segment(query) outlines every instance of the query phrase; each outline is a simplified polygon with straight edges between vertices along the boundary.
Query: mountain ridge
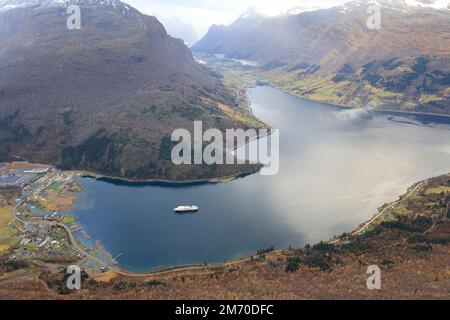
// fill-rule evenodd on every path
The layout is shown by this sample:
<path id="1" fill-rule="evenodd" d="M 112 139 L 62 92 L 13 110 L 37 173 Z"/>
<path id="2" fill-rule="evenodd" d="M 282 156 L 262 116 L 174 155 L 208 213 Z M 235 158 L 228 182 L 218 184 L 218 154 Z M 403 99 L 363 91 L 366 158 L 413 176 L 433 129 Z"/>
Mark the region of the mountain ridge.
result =
<path id="1" fill-rule="evenodd" d="M 155 17 L 147 16 L 119 1 L 64 1 L 64 4 L 81 3 L 82 25 L 81 30 L 68 30 L 66 26 L 66 7 L 58 2 L 39 1 L 42 5 L 9 10 L 0 15 L 0 93 L 0 162 L 17 157 L 36 162 L 54 164 L 66 169 L 79 169 L 111 176 L 140 179 L 187 180 L 233 175 L 247 169 L 228 166 L 209 168 L 198 166 L 174 166 L 170 160 L 170 133 L 177 128 L 192 130 L 194 120 L 203 121 L 205 129 L 212 127 L 221 129 L 259 125 L 248 109 L 240 91 L 225 87 L 220 77 L 194 60 L 192 54 L 182 41 L 168 36 L 163 26 Z M 234 114 L 226 114 L 219 108 L 219 104 L 226 105 Z"/>
<path id="2" fill-rule="evenodd" d="M 397 4 L 397 9 L 381 8 L 381 26 L 380 30 L 369 30 L 366 24 L 369 16 L 366 5 L 370 1 L 358 1 L 332 8 L 306 12 L 294 15 L 283 15 L 267 18 L 250 28 L 241 28 L 239 32 L 231 30 L 230 26 L 222 29 L 220 33 L 209 33 L 192 48 L 194 52 L 202 54 L 224 54 L 226 57 L 259 62 L 258 74 L 263 81 L 269 82 L 287 91 L 316 100 L 336 104 L 354 106 L 369 106 L 385 108 L 396 108 L 407 111 L 450 113 L 450 83 L 450 11 Z M 392 4 L 392 1 L 378 1 L 385 4 Z M 408 10 L 398 10 L 399 6 Z M 231 25 L 239 24 L 238 20 Z"/>

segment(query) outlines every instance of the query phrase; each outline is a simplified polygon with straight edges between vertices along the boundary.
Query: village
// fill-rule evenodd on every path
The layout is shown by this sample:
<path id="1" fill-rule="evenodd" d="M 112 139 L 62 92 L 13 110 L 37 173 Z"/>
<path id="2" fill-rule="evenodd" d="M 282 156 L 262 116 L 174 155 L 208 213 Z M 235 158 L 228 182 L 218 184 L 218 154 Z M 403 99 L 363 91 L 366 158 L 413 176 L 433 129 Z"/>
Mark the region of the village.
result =
<path id="1" fill-rule="evenodd" d="M 26 163 L 1 164 L 0 172 L 0 253 L 8 252 L 11 260 L 31 260 L 46 264 L 50 263 L 61 264 L 68 262 L 78 261 L 85 256 L 80 252 L 85 250 L 95 256 L 99 256 L 98 263 L 92 263 L 92 259 L 83 261 L 87 269 L 95 269 L 101 272 L 112 262 L 110 255 L 103 251 L 100 245 L 92 240 L 87 230 L 78 224 L 75 216 L 72 212 L 75 204 L 77 193 L 82 190 L 82 186 L 76 181 L 80 174 L 70 171 L 64 172 L 51 167 L 30 165 Z"/>

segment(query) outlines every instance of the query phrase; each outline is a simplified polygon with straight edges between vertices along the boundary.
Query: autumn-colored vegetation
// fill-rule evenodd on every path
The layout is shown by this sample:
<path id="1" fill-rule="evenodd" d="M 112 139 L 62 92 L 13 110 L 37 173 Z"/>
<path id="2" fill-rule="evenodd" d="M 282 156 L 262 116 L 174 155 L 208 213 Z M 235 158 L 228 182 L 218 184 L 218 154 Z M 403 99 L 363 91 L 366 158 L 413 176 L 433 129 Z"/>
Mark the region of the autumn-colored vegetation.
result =
<path id="1" fill-rule="evenodd" d="M 271 248 L 259 251 L 253 258 L 239 264 L 215 266 L 180 272 L 175 271 L 164 274 L 136 278 L 122 276 L 109 272 L 103 275 L 84 274 L 82 290 L 74 292 L 66 290 L 64 286 L 66 275 L 63 268 L 49 270 L 30 261 L 22 262 L 12 262 L 4 258 L 0 262 L 0 298 L 102 299 L 345 299 L 394 299 L 448 299 L 450 284 L 450 259 L 449 250 L 450 232 L 449 193 L 450 175 L 430 179 L 428 184 L 380 218 L 364 233 L 357 236 L 343 235 L 337 244 L 321 243 L 300 249 L 287 249 L 283 251 L 275 251 Z M 367 268 L 371 265 L 379 266 L 382 273 L 382 290 L 367 290 L 366 283 L 368 277 Z"/>

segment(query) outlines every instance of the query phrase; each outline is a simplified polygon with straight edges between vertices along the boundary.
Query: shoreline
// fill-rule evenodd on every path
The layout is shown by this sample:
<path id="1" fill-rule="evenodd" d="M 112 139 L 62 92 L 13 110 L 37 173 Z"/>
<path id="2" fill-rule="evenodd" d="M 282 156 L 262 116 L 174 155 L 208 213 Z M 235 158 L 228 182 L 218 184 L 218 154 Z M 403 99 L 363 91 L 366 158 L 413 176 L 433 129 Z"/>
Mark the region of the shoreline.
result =
<path id="1" fill-rule="evenodd" d="M 132 179 L 128 178 L 111 176 L 84 170 L 64 170 L 54 165 L 50 164 L 35 163 L 26 161 L 27 162 L 0 162 L 0 165 L 4 165 L 4 167 L 0 166 L 0 170 L 4 170 L 21 167 L 24 168 L 32 167 L 53 168 L 62 171 L 70 171 L 79 174 L 80 177 L 92 178 L 92 179 L 120 185 L 139 186 L 150 186 L 154 185 L 163 186 L 180 186 L 203 185 L 222 183 L 226 183 L 258 173 L 264 165 L 255 163 L 247 164 L 255 166 L 254 170 L 248 170 L 227 176 L 223 176 L 216 178 L 211 178 L 187 180 L 178 181 L 174 180 L 158 179 Z M 254 140 L 253 138 L 250 142 Z"/>
<path id="2" fill-rule="evenodd" d="M 130 277 L 137 277 L 141 278 L 158 276 L 173 273 L 178 273 L 188 271 L 201 270 L 205 271 L 219 267 L 241 264 L 247 262 L 259 254 L 257 252 L 253 252 L 242 257 L 214 263 L 202 264 L 186 264 L 163 267 L 160 267 L 146 271 L 133 271 L 124 269 L 118 266 L 111 265 L 105 266 L 112 271 L 120 275 Z M 361 234 L 377 220 L 386 210 L 399 203 L 404 201 L 410 197 L 418 187 L 425 184 L 430 180 L 434 178 L 449 175 L 449 173 L 442 174 L 419 181 L 408 187 L 405 193 L 400 195 L 399 199 L 386 204 L 380 208 L 376 214 L 369 219 L 363 222 L 351 230 L 348 234 L 353 237 Z M 341 235 L 322 242 L 332 244 L 336 244 L 343 240 Z M 267 253 L 280 253 L 286 251 L 288 248 L 278 248 Z M 73 237 L 78 246 L 83 246 L 78 237 L 74 236 Z M 89 259 L 91 259 L 89 255 L 84 256 Z M 98 265 L 98 261 L 92 260 L 96 262 Z"/>
<path id="3" fill-rule="evenodd" d="M 256 164 L 254 165 L 258 167 L 251 171 L 237 173 L 232 175 L 215 178 L 195 179 L 191 180 L 179 181 L 160 179 L 131 179 L 120 177 L 109 176 L 87 171 L 73 171 L 79 173 L 81 177 L 90 178 L 96 180 L 119 185 L 130 186 L 177 186 L 181 187 L 185 186 L 202 185 L 216 184 L 221 183 L 225 183 L 229 182 L 252 175 L 256 174 L 260 171 L 262 166 Z"/>
<path id="4" fill-rule="evenodd" d="M 109 183 L 128 186 L 182 186 L 205 185 L 230 182 L 257 173 L 262 168 L 260 167 L 252 172 L 244 172 L 219 178 L 207 179 L 197 179 L 185 181 L 175 181 L 160 179 L 130 179 L 118 177 L 108 176 L 87 171 L 75 171 L 82 176 Z M 122 275 L 134 277 L 150 277 L 168 273 L 172 273 L 182 272 L 188 270 L 203 270 L 218 267 L 243 263 L 247 261 L 258 253 L 254 253 L 243 257 L 217 263 L 205 264 L 197 264 L 179 265 L 157 268 L 141 272 L 128 271 L 119 267 L 113 266 L 108 266 L 108 268 L 117 273 Z M 450 119 L 450 115 L 440 114 L 411 112 L 407 111 L 380 109 L 372 109 L 371 110 L 377 113 L 386 113 L 415 115 L 436 117 Z M 315 102 L 346 110 L 362 109 L 348 106 L 337 105 L 319 101 L 296 95 L 271 85 L 270 86 L 295 97 L 309 101 Z M 366 228 L 380 216 L 384 210 L 378 210 L 377 214 L 362 223 Z M 425 179 L 408 188 L 407 192 L 399 197 L 401 199 L 415 186 L 424 183 L 430 179 Z M 338 238 L 330 238 L 326 243 L 338 242 L 342 239 Z M 386 208 L 390 207 L 400 200 L 389 202 Z M 284 252 L 286 248 L 278 249 L 270 252 Z M 357 227 L 350 231 L 353 236 L 355 232 L 359 227 Z M 250 141 L 259 139 L 264 137 L 256 137 Z M 77 236 L 75 240 L 79 241 Z M 235 150 L 241 146 L 237 146 Z"/>
<path id="5" fill-rule="evenodd" d="M 20 280 L 21 286 L 16 289 L 15 298 L 26 299 L 30 296 L 22 294 L 24 288 L 30 288 L 28 292 L 46 294 L 49 298 L 66 299 L 141 299 L 161 300 L 166 299 L 198 299 L 213 294 L 214 298 L 273 299 L 282 299 L 286 296 L 295 299 L 321 299 L 332 296 L 339 299 L 370 298 L 374 293 L 366 290 L 366 268 L 375 265 L 379 266 L 388 285 L 376 293 L 379 299 L 415 299 L 419 297 L 445 299 L 449 282 L 447 275 L 450 214 L 442 205 L 437 211 L 427 209 L 426 201 L 416 200 L 416 196 L 425 196 L 424 200 L 434 200 L 442 188 L 446 188 L 446 197 L 450 196 L 450 173 L 430 180 L 429 184 L 416 192 L 406 201 L 404 193 L 400 198 L 407 202 L 403 208 L 412 210 L 401 225 L 379 225 L 383 219 L 377 220 L 372 226 L 377 232 L 368 231 L 367 235 L 353 237 L 343 234 L 336 246 L 324 243 L 304 248 L 300 247 L 281 250 L 260 250 L 257 257 L 247 256 L 214 264 L 184 265 L 154 269 L 147 273 L 123 271 L 119 266 L 112 266 L 101 272 L 97 269 L 102 262 L 95 263 L 96 257 L 92 260 L 82 252 L 79 260 L 50 262 L 39 265 L 39 269 L 23 268 L 22 272 L 4 276 L 2 290 L 9 290 L 8 284 Z M 67 263 L 87 263 L 90 267 L 86 271 L 88 281 L 83 282 L 83 290 L 69 296 L 62 292 L 66 279 L 62 271 Z M 421 226 L 420 231 L 406 230 L 401 226 L 413 227 L 419 216 L 433 219 Z M 311 277 L 326 280 L 324 286 L 311 285 Z M 61 272 L 55 273 L 42 272 L 55 265 L 59 263 Z M 45 285 L 38 287 L 27 285 L 34 284 L 38 273 Z M 342 285 L 336 290 L 335 281 L 341 281 Z M 411 184 L 408 193 L 418 184 Z M 248 285 L 243 291 L 241 283 Z M 402 221 L 397 218 L 387 222 Z M 389 211 L 384 217 L 392 216 Z M 413 282 L 413 286 L 404 286 Z M 267 282 L 268 275 L 272 281 Z M 306 289 L 298 291 L 298 287 Z M 416 237 L 421 234 L 423 239 Z"/>
<path id="6" fill-rule="evenodd" d="M 135 271 L 131 271 L 115 266 L 107 267 L 112 271 L 123 276 L 132 277 L 151 277 L 165 275 L 172 273 L 178 273 L 188 271 L 203 270 L 205 271 L 219 267 L 225 267 L 244 263 L 249 261 L 258 255 L 258 252 L 253 252 L 242 257 L 228 260 L 222 262 L 203 264 L 187 264 L 156 268 L 141 272 Z M 400 195 L 399 199 L 386 204 L 381 208 L 378 211 L 374 216 L 352 229 L 347 235 L 352 237 L 359 236 L 390 208 L 408 199 L 420 187 L 424 185 L 434 178 L 450 175 L 450 173 L 445 173 L 419 181 L 408 187 L 405 193 Z M 343 235 L 319 242 L 334 245 L 343 240 Z M 266 253 L 271 254 L 281 253 L 287 250 L 287 248 L 276 248 Z"/>
<path id="7" fill-rule="evenodd" d="M 257 74 L 253 73 L 250 75 L 250 79 L 247 79 L 252 83 L 245 83 L 242 87 L 243 90 L 247 91 L 253 88 L 260 87 L 271 87 L 298 98 L 303 99 L 307 101 L 319 103 L 333 107 L 338 108 L 351 110 L 355 110 L 362 109 L 362 106 L 356 107 L 351 106 L 347 105 L 342 105 L 329 102 L 312 99 L 302 95 L 296 94 L 291 91 L 283 89 L 277 86 L 270 82 L 261 80 L 258 74 L 261 71 L 257 68 L 253 67 L 253 71 L 256 71 Z M 450 114 L 438 113 L 424 112 L 410 111 L 390 109 L 378 108 L 371 108 L 374 112 L 381 113 L 388 113 L 403 114 L 425 116 L 442 117 L 450 120 Z M 225 67 L 225 69 L 237 70 L 242 73 L 242 70 L 240 70 L 240 66 L 236 68 L 236 66 L 229 67 Z M 201 53 L 199 57 L 205 58 Z M 225 57 L 224 60 L 230 59 Z M 207 61 L 207 65 L 211 66 L 210 65 Z"/>
<path id="8" fill-rule="evenodd" d="M 106 265 L 95 257 L 86 252 L 84 247 L 79 238 L 75 236 L 67 226 L 57 222 L 57 225 L 65 230 L 74 248 L 80 251 L 84 257 L 83 259 L 87 259 L 101 266 L 107 267 L 110 271 L 125 277 L 136 278 L 149 278 L 181 273 L 191 271 L 200 271 L 209 272 L 213 271 L 217 268 L 238 265 L 251 261 L 258 256 L 259 252 L 255 252 L 247 254 L 241 257 L 228 260 L 221 262 L 197 264 L 185 264 L 163 267 L 154 268 L 147 271 L 135 271 L 127 270 L 115 265 Z M 408 187 L 405 193 L 401 194 L 398 199 L 386 204 L 379 208 L 377 214 L 351 230 L 348 234 L 346 233 L 340 236 L 332 238 L 326 241 L 322 241 L 317 243 L 327 243 L 331 245 L 335 245 L 344 240 L 348 240 L 348 237 L 357 237 L 365 231 L 384 214 L 387 210 L 395 205 L 408 200 L 422 186 L 426 184 L 433 179 L 446 176 L 450 176 L 450 173 L 444 173 L 417 182 Z M 264 252 L 268 254 L 280 254 L 290 249 L 286 248 L 271 248 Z M 26 202 L 26 197 L 14 207 L 13 215 L 16 220 L 27 223 L 16 216 L 17 207 Z"/>
<path id="9" fill-rule="evenodd" d="M 281 88 L 270 83 L 263 82 L 265 83 L 262 85 L 256 85 L 248 89 L 259 87 L 271 87 L 297 98 L 303 99 L 307 101 L 312 102 L 323 104 L 331 107 L 348 110 L 357 110 L 365 108 L 363 107 L 351 107 L 353 106 L 334 104 L 329 102 L 312 99 L 305 96 L 299 95 L 287 90 Z M 449 119 L 450 121 L 450 114 L 430 113 L 426 112 L 422 112 L 399 110 L 391 109 L 377 108 L 371 107 L 370 110 L 376 113 L 382 113 L 391 114 L 389 113 L 404 115 L 404 114 L 408 115 L 427 116 Z"/>

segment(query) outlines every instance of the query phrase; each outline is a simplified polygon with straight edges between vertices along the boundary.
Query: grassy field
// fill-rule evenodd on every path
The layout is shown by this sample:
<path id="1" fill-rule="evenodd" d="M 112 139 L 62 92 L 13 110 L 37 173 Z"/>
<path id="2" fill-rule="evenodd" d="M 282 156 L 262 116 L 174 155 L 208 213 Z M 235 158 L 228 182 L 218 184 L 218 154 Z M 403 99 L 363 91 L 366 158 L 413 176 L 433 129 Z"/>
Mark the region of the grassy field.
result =
<path id="1" fill-rule="evenodd" d="M 12 212 L 12 208 L 10 207 L 0 207 L 0 238 L 10 237 L 12 234 L 11 235 L 12 230 L 10 229 L 16 230 L 7 225 L 13 221 Z"/>
<path id="2" fill-rule="evenodd" d="M 449 193 L 450 191 L 450 186 L 440 186 L 436 187 L 427 189 L 426 194 L 429 195 L 434 194 Z"/>
<path id="3" fill-rule="evenodd" d="M 74 215 L 65 215 L 63 220 L 62 221 L 63 224 L 69 224 L 75 222 L 76 218 Z"/>
<path id="4" fill-rule="evenodd" d="M 17 243 L 18 239 L 14 236 L 17 231 L 14 227 L 8 225 L 13 221 L 12 212 L 12 207 L 0 207 L 0 252 L 6 251 Z"/>
<path id="5" fill-rule="evenodd" d="M 56 181 L 52 183 L 51 183 L 49 187 L 47 188 L 54 191 L 56 191 L 65 183 L 60 181 Z"/>

